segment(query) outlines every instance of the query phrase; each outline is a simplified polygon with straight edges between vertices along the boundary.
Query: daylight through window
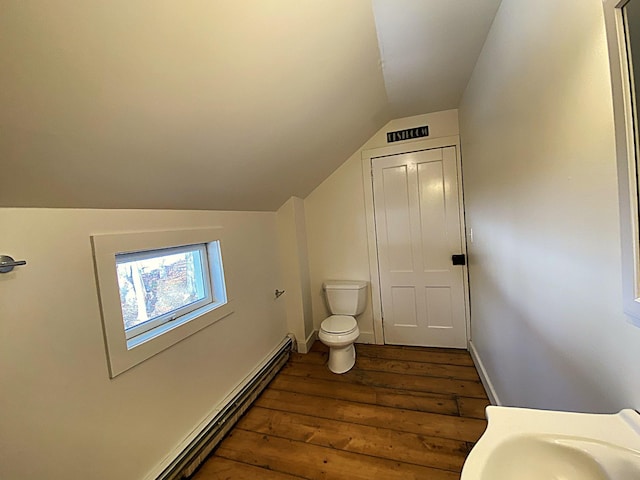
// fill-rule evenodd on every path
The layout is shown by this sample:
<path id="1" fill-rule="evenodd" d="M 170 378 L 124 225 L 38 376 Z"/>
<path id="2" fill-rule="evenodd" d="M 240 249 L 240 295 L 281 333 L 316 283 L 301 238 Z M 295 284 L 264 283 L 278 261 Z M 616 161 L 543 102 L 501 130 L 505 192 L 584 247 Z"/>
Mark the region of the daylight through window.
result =
<path id="1" fill-rule="evenodd" d="M 206 245 L 198 245 L 116 255 L 116 260 L 121 306 L 126 337 L 129 339 L 199 308 L 214 301 L 211 291 Z"/>

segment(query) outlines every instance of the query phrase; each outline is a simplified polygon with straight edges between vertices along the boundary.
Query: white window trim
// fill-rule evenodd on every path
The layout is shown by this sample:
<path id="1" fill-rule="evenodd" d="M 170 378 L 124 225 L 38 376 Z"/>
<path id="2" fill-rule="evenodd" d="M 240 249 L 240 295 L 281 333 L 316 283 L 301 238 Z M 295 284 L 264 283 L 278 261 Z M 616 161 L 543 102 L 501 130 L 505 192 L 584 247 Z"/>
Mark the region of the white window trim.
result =
<path id="1" fill-rule="evenodd" d="M 228 294 L 228 283 L 223 292 L 218 292 L 219 298 L 227 297 L 225 304 L 210 303 L 182 316 L 176 320 L 159 326 L 127 341 L 123 322 L 115 259 L 116 254 L 148 250 L 152 250 L 198 244 L 209 244 L 216 241 L 220 242 L 220 253 L 223 248 L 222 228 L 197 229 L 109 234 L 97 234 L 91 236 L 95 269 L 109 371 L 112 378 L 168 348 L 191 335 L 233 313 L 232 303 Z M 209 250 L 210 271 L 212 276 L 212 284 L 225 285 L 225 279 L 220 257 Z"/>
<path id="2" fill-rule="evenodd" d="M 629 65 L 627 60 L 626 37 L 622 8 L 629 0 L 603 0 L 609 55 L 614 111 L 620 216 L 623 308 L 631 324 L 640 326 L 640 236 L 636 150 L 637 129 L 634 123 L 634 106 L 632 100 Z"/>

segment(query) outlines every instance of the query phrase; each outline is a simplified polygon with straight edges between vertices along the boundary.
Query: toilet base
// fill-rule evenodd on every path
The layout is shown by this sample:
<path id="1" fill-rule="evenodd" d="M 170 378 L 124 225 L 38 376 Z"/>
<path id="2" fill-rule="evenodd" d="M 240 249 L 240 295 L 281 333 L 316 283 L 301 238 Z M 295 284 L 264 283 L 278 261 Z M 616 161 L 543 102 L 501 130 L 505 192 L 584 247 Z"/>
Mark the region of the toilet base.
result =
<path id="1" fill-rule="evenodd" d="M 346 346 L 331 346 L 329 352 L 328 369 L 334 373 L 339 374 L 345 373 L 353 367 L 355 363 L 356 354 L 354 344 L 352 343 Z"/>

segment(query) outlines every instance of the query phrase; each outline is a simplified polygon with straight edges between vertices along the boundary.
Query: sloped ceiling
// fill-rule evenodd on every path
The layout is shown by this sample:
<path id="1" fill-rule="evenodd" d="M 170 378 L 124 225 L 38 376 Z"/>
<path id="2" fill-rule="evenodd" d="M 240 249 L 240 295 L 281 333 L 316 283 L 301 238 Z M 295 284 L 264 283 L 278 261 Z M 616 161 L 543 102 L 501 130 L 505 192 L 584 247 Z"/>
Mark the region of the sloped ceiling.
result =
<path id="1" fill-rule="evenodd" d="M 450 109 L 458 106 L 499 6 L 501 0 L 437 0 L 373 0 L 385 82 L 391 113 L 396 118 Z"/>
<path id="2" fill-rule="evenodd" d="M 0 206 L 246 210 L 275 210 L 293 194 L 303 198 L 392 117 L 456 108 L 500 0 L 373 0 L 263 0 L 171 1 L 143 0 L 60 0 L 56 2 L 4 0 L 0 21 Z M 443 25 L 456 25 L 454 32 L 467 40 L 443 36 Z M 409 46 L 414 55 L 402 56 Z M 430 70 L 437 63 L 438 75 Z M 380 59 L 379 36 L 384 62 Z"/>

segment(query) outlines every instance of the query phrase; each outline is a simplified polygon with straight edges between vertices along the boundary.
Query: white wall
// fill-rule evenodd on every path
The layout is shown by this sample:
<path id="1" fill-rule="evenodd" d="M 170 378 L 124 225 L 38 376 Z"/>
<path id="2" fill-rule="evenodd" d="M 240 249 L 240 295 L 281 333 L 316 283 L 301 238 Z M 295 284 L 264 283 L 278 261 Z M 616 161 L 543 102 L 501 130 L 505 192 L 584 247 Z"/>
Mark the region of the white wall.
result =
<path id="1" fill-rule="evenodd" d="M 386 132 L 400 130 L 427 124 L 430 128 L 430 138 L 458 135 L 458 110 L 445 111 L 394 120 L 383 127 L 307 197 L 304 202 L 306 217 L 314 329 L 319 329 L 321 323 L 329 314 L 325 304 L 322 289 L 322 282 L 327 279 L 370 280 L 362 166 L 361 151 L 387 146 Z M 374 343 L 373 315 L 369 288 L 369 298 L 365 312 L 357 318 L 361 333 L 358 342 L 367 343 Z M 395 144 L 410 143 L 411 141 L 393 143 Z"/>
<path id="2" fill-rule="evenodd" d="M 283 305 L 272 298 L 279 274 L 276 217 L 275 213 L 112 210 L 0 209 L 2 232 L 1 253 L 28 260 L 28 265 L 0 277 L 0 478 L 11 480 L 89 478 L 98 480 L 142 479 L 205 418 L 217 405 L 287 334 Z M 99 233 L 207 227 L 222 226 L 225 232 L 223 258 L 230 298 L 234 300 L 236 312 L 115 378 L 109 380 L 89 235 Z"/>
<path id="3" fill-rule="evenodd" d="M 277 219 L 280 261 L 282 276 L 282 284 L 280 289 L 285 291 L 283 298 L 289 332 L 294 334 L 300 352 L 307 353 L 315 338 L 313 325 L 308 256 L 304 203 L 302 199 L 296 197 L 292 197 L 281 206 L 277 213 Z"/>
<path id="4" fill-rule="evenodd" d="M 469 242 L 470 258 L 472 339 L 502 402 L 507 405 L 587 411 L 614 411 L 624 407 L 640 408 L 640 385 L 637 368 L 640 363 L 640 330 L 628 324 L 622 312 L 617 188 L 611 95 L 602 8 L 600 0 L 538 0 L 503 0 L 462 102 L 460 116 L 467 227 L 473 229 L 473 243 Z"/>

